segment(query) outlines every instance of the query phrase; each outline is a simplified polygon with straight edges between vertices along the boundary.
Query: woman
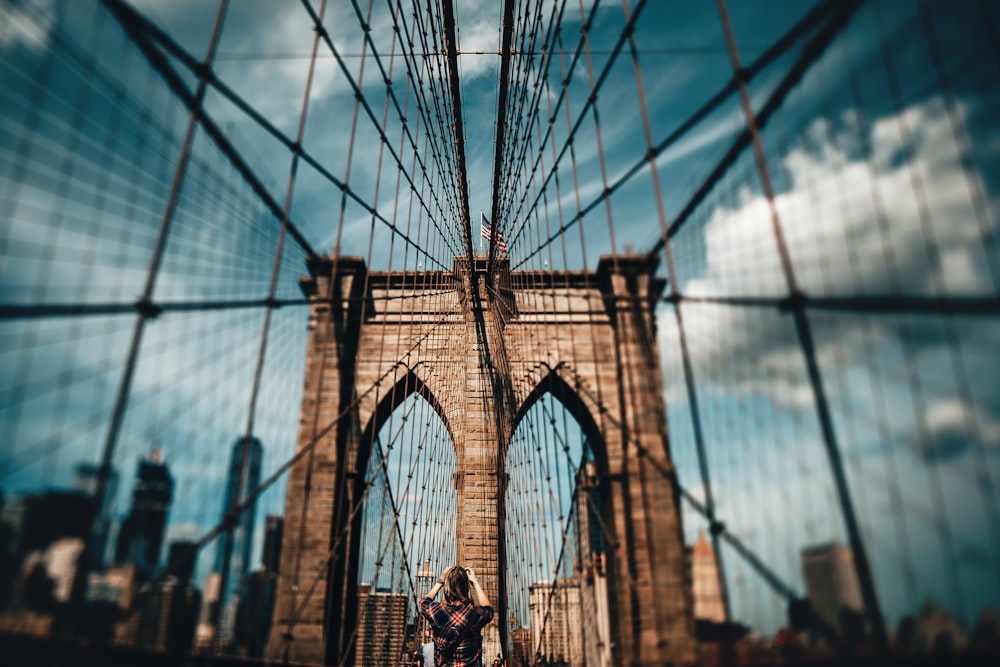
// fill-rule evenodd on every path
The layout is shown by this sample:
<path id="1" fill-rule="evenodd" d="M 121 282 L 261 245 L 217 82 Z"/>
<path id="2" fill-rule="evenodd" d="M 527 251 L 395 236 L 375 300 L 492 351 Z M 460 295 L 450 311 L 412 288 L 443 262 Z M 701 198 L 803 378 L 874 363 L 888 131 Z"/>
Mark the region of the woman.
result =
<path id="1" fill-rule="evenodd" d="M 419 603 L 421 612 L 431 625 L 434 637 L 434 663 L 439 667 L 480 667 L 482 663 L 482 642 L 480 629 L 493 618 L 494 611 L 473 570 L 453 565 L 442 574 L 439 581 Z M 446 601 L 437 603 L 434 599 L 443 588 Z"/>

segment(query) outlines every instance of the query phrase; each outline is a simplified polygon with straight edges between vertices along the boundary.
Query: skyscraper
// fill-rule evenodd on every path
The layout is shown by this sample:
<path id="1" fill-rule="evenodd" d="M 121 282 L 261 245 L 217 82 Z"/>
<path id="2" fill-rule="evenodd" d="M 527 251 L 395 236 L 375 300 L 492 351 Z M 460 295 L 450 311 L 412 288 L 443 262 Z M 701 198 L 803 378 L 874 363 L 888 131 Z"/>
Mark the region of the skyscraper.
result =
<path id="1" fill-rule="evenodd" d="M 265 532 L 261 560 L 261 567 L 247 577 L 237 613 L 235 633 L 235 641 L 238 653 L 242 653 L 250 657 L 263 657 L 266 644 L 269 636 L 274 606 L 283 530 L 283 516 L 268 515 L 265 521 Z"/>
<path id="2" fill-rule="evenodd" d="M 724 623 L 728 620 L 723 600 L 719 569 L 715 552 L 704 534 L 700 533 L 697 541 L 691 551 L 690 560 L 693 600 L 693 610 L 695 618 L 720 623 Z"/>
<path id="3" fill-rule="evenodd" d="M 844 613 L 850 612 L 859 613 L 863 608 L 861 592 L 854 565 L 852 551 L 848 546 L 834 542 L 804 548 L 801 553 L 803 575 L 808 596 L 815 613 L 839 633 L 843 630 L 841 620 Z"/>
<path id="4" fill-rule="evenodd" d="M 144 580 L 152 577 L 159 563 L 166 522 L 172 500 L 174 481 L 159 449 L 154 448 L 148 458 L 141 460 L 138 465 L 130 513 L 122 523 L 118 538 L 115 562 L 136 564 L 139 577 Z"/>
<path id="5" fill-rule="evenodd" d="M 261 562 L 262 567 L 267 573 L 277 574 L 279 568 L 283 535 L 284 521 L 283 517 L 279 515 L 267 515 L 265 522 L 265 531 Z"/>
<path id="6" fill-rule="evenodd" d="M 196 567 L 198 552 L 198 546 L 196 542 L 186 541 L 175 541 L 170 544 L 168 555 L 167 566 L 168 574 L 188 581 L 193 578 Z"/>
<path id="7" fill-rule="evenodd" d="M 439 579 L 437 574 L 431 568 L 431 562 L 428 558 L 416 574 L 417 593 L 420 597 L 428 595 L 431 589 Z M 416 617 L 416 625 L 419 636 L 419 643 L 421 644 L 432 641 L 432 630 L 430 625 L 427 621 L 419 612 L 419 608 L 414 610 Z"/>
<path id="8" fill-rule="evenodd" d="M 89 569 L 98 570 L 104 567 L 108 539 L 112 523 L 114 500 L 117 495 L 118 485 L 118 476 L 116 471 L 112 469 L 108 475 L 102 507 L 93 509 L 96 513 L 93 525 L 93 533 L 87 546 Z M 75 474 L 75 485 L 77 490 L 92 497 L 96 496 L 100 473 L 100 466 L 96 464 L 87 462 L 82 462 L 76 465 Z"/>
<path id="9" fill-rule="evenodd" d="M 231 554 L 228 575 L 219 596 L 220 611 L 219 632 L 226 644 L 232 639 L 235 616 L 234 601 L 230 599 L 233 593 L 250 570 L 255 514 L 255 506 L 252 505 L 240 514 L 232 529 L 223 533 L 218 543 L 214 568 L 215 572 L 221 573 L 227 553 Z M 229 470 L 221 513 L 224 518 L 235 504 L 244 500 L 260 483 L 260 474 L 263 451 L 260 441 L 255 437 L 245 438 L 241 436 L 233 443 Z"/>

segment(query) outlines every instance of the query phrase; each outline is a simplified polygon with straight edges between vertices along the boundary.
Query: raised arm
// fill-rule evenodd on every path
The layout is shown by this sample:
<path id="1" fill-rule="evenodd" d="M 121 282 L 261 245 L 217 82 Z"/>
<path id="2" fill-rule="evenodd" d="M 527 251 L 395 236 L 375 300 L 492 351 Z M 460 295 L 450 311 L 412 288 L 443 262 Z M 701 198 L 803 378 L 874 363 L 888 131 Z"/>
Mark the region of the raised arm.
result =
<path id="1" fill-rule="evenodd" d="M 435 599 L 438 594 L 442 589 L 444 585 L 442 579 L 439 579 L 425 596 L 431 599 Z"/>
<path id="2" fill-rule="evenodd" d="M 474 572 L 471 568 L 467 568 L 466 571 L 470 581 L 474 589 L 475 597 L 475 601 L 478 606 L 492 606 L 487 596 L 483 590 Z"/>

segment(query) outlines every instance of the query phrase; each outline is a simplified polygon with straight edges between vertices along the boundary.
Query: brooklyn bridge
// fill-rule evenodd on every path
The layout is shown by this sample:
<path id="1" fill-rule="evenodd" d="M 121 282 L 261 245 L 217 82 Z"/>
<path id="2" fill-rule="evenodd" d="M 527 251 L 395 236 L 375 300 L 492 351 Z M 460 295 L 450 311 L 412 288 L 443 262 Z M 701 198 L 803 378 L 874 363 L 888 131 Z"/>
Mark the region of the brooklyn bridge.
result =
<path id="1" fill-rule="evenodd" d="M 990 0 L 521 0 L 0 0 L 0 651 L 5 665 L 307 664 L 416 667 L 433 632 L 417 606 L 451 564 L 474 569 L 496 615 L 481 631 L 484 664 L 524 667 L 788 664 L 995 664 L 1000 644 L 1000 13 Z"/>

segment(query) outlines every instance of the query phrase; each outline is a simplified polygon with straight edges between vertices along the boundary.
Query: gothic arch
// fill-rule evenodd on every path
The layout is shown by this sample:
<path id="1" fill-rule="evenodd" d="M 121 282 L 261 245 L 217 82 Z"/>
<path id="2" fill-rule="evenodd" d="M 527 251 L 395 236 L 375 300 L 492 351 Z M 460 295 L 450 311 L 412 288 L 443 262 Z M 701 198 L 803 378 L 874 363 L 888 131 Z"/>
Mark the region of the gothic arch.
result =
<path id="1" fill-rule="evenodd" d="M 427 401 L 444 424 L 453 446 L 456 442 L 454 433 L 445 409 L 432 390 L 417 374 L 413 369 L 407 368 L 405 374 L 401 375 L 396 382 L 379 400 L 362 431 L 360 442 L 362 446 L 369 449 L 376 435 L 392 414 L 406 399 L 415 394 Z M 368 454 L 366 451 L 362 463 L 367 461 Z"/>
<path id="2" fill-rule="evenodd" d="M 590 444 L 600 471 L 607 471 L 607 448 L 604 436 L 601 431 L 585 401 L 558 373 L 560 366 L 557 365 L 541 378 L 523 400 L 518 408 L 512 423 L 511 436 L 515 433 L 524 417 L 535 404 L 540 399 L 547 393 L 552 394 L 570 413 L 579 425 Z M 509 450 L 509 442 L 504 450 Z"/>

